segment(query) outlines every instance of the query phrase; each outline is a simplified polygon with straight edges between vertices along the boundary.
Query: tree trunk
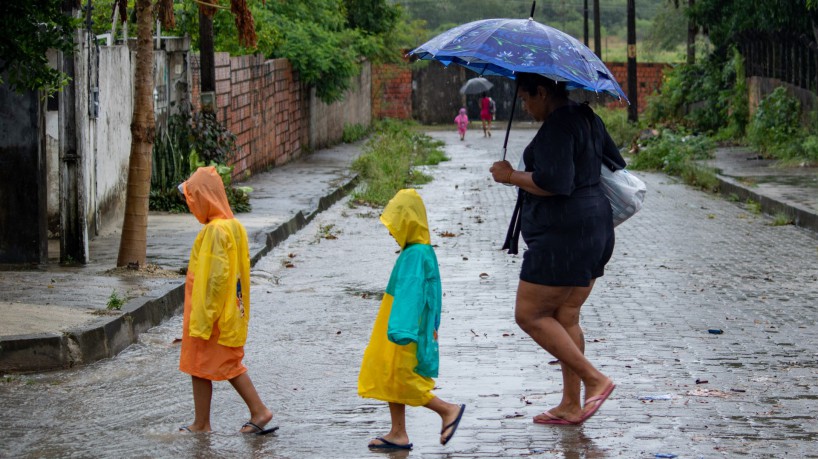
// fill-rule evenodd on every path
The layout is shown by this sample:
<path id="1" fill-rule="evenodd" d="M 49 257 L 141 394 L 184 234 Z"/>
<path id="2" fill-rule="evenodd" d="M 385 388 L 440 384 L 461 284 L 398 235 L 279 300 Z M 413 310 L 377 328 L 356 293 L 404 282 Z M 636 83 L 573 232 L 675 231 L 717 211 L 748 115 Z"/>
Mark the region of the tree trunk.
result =
<path id="1" fill-rule="evenodd" d="M 146 246 L 152 154 L 155 132 L 153 97 L 153 43 L 152 39 L 153 13 L 152 0 L 136 0 L 136 13 L 138 27 L 135 78 L 134 112 L 131 127 L 132 140 L 129 163 L 125 215 L 122 229 L 117 266 L 135 265 L 141 267 L 146 265 Z"/>

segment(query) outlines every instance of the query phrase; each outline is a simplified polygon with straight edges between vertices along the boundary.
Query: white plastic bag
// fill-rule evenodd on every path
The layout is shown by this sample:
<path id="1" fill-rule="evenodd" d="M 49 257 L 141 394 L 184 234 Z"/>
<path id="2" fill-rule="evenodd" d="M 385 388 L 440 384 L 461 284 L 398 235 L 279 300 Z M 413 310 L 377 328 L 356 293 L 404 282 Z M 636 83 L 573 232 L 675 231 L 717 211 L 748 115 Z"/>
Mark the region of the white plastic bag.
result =
<path id="1" fill-rule="evenodd" d="M 643 181 L 625 169 L 619 169 L 613 172 L 603 164 L 601 168 L 600 182 L 606 196 L 609 200 L 611 205 L 613 217 L 614 228 L 632 216 L 642 208 L 646 193 L 646 186 Z"/>

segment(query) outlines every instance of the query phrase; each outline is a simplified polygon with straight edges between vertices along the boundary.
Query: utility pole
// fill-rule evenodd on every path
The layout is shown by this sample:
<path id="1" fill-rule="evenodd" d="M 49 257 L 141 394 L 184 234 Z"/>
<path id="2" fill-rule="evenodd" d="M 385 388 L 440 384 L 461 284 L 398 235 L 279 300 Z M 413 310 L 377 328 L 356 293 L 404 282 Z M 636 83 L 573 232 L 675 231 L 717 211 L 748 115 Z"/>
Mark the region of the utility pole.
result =
<path id="1" fill-rule="evenodd" d="M 601 32 L 600 15 L 600 11 L 599 0 L 593 0 L 594 8 L 594 51 L 597 56 L 602 60 L 601 45 Z"/>
<path id="2" fill-rule="evenodd" d="M 689 66 L 695 64 L 695 44 L 697 29 L 693 20 L 689 18 L 688 21 L 687 48 L 687 59 L 686 61 Z M 696 0 L 688 0 L 688 11 L 690 11 L 694 6 Z"/>
<path id="3" fill-rule="evenodd" d="M 215 65 L 213 35 L 213 19 L 199 6 L 200 60 L 200 96 L 202 111 L 208 111 L 215 114 L 216 101 L 215 100 Z"/>
<path id="4" fill-rule="evenodd" d="M 587 48 L 589 44 L 589 15 L 588 0 L 584 0 L 584 24 L 583 29 L 584 43 Z"/>
<path id="5" fill-rule="evenodd" d="M 638 116 L 637 72 L 636 51 L 635 13 L 635 0 L 627 0 L 627 56 L 628 94 L 630 105 L 628 108 L 628 120 L 631 122 L 638 122 Z"/>
<path id="6" fill-rule="evenodd" d="M 85 214 L 84 198 L 83 162 L 77 134 L 76 94 L 75 63 L 74 54 L 61 52 L 58 67 L 66 75 L 69 82 L 60 93 L 58 113 L 59 121 L 59 198 L 60 216 L 60 259 L 62 263 L 88 263 L 88 235 Z M 64 0 L 63 12 L 77 18 L 73 0 Z M 78 31 L 73 31 L 75 43 L 80 41 Z"/>

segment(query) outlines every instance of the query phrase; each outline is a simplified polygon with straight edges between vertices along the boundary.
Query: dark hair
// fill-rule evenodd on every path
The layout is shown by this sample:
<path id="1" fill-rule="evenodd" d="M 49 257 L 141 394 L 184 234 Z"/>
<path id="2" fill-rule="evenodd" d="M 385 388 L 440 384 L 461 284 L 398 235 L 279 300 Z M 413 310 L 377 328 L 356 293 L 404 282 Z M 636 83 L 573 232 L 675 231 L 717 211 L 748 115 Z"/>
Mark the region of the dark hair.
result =
<path id="1" fill-rule="evenodd" d="M 537 94 L 537 87 L 542 86 L 551 95 L 567 98 L 568 96 L 568 92 L 565 82 L 559 82 L 539 74 L 527 73 L 517 73 L 516 78 L 519 85 L 519 89 L 527 92 L 532 96 Z"/>

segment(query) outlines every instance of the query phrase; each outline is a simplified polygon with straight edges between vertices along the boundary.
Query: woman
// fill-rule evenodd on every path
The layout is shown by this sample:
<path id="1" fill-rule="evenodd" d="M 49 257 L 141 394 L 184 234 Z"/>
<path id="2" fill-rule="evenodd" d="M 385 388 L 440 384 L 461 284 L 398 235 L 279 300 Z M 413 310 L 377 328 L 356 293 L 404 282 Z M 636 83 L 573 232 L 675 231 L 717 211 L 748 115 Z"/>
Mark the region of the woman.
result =
<path id="1" fill-rule="evenodd" d="M 491 123 L 492 119 L 491 108 L 491 100 L 488 96 L 487 93 L 483 93 L 480 103 L 481 108 L 480 117 L 482 121 L 482 126 L 484 133 L 484 137 L 491 137 Z"/>
<path id="2" fill-rule="evenodd" d="M 516 299 L 515 318 L 519 326 L 541 346 L 560 361 L 563 377 L 563 396 L 560 404 L 534 417 L 534 422 L 541 424 L 580 424 L 594 415 L 615 388 L 613 381 L 594 367 L 584 356 L 584 337 L 579 322 L 580 309 L 590 294 L 596 278 L 601 277 L 614 247 L 614 232 L 610 205 L 599 185 L 601 153 L 624 167 L 624 162 L 601 121 L 587 105 L 581 105 L 569 100 L 565 85 L 535 74 L 518 74 L 519 95 L 526 111 L 543 124 L 534 138 L 524 151 L 525 170 L 515 171 L 508 161 L 498 161 L 489 169 L 495 181 L 520 187 L 519 216 L 513 217 L 512 228 L 519 228 L 528 248 L 524 255 Z M 510 253 L 516 253 L 516 231 L 510 229 Z M 584 405 L 581 398 L 581 388 L 585 388 Z"/>

